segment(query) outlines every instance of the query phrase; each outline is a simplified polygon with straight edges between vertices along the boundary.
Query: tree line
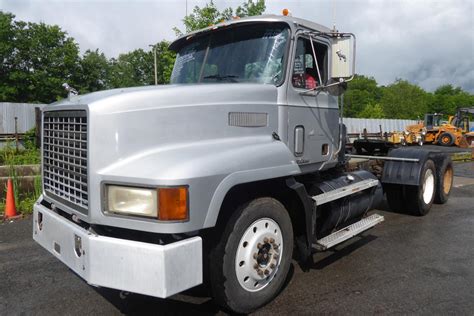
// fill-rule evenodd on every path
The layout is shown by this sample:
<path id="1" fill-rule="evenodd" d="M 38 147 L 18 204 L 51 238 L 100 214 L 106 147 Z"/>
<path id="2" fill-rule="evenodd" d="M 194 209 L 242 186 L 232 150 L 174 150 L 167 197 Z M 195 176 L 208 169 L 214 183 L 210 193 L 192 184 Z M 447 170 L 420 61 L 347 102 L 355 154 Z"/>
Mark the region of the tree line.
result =
<path id="1" fill-rule="evenodd" d="M 0 11 L 0 58 L 3 62 L 0 66 L 0 102 L 50 103 L 65 97 L 66 93 L 62 87 L 62 83 L 66 82 L 75 88 L 82 94 L 107 89 L 154 84 L 154 57 L 153 50 L 137 49 L 109 59 L 100 49 L 86 51 L 81 56 L 78 43 L 58 26 L 14 20 L 15 16 L 11 13 Z M 357 76 L 349 84 L 349 88 L 344 97 L 346 117 L 398 118 L 420 118 L 428 112 L 454 113 L 457 107 L 474 106 L 474 96 L 460 88 L 449 85 L 442 86 L 431 93 L 407 81 L 399 79 L 387 86 L 379 86 L 373 77 Z M 177 35 L 192 31 L 236 17 L 259 15 L 265 11 L 265 0 L 248 0 L 235 9 L 229 7 L 220 11 L 212 1 L 202 7 L 196 6 L 189 15 L 183 18 L 184 31 L 174 28 Z M 158 84 L 165 84 L 169 82 L 176 54 L 168 49 L 169 41 L 156 42 Z"/>
<path id="2" fill-rule="evenodd" d="M 99 49 L 86 51 L 81 56 L 77 42 L 58 26 L 39 23 L 16 21 L 13 14 L 0 11 L 0 57 L 3 62 L 0 66 L 0 102 L 15 102 L 50 103 L 65 97 L 65 91 L 61 84 L 66 82 L 75 88 L 82 94 L 106 89 L 154 84 L 154 61 L 153 52 L 137 49 L 127 53 L 121 54 L 116 58 L 107 58 Z M 169 43 L 164 40 L 155 44 L 159 58 L 157 63 L 158 83 L 168 83 L 175 57 L 174 53 L 168 49 Z"/>
<path id="3" fill-rule="evenodd" d="M 416 85 L 412 84 L 405 80 L 399 79 L 392 83 L 386 86 L 380 86 L 373 77 L 358 75 L 348 84 L 348 89 L 344 96 L 344 116 L 348 117 L 373 118 L 423 119 L 425 113 L 432 113 L 455 114 L 457 107 L 474 107 L 474 96 L 458 87 L 455 87 L 450 84 L 440 86 L 433 92 L 428 92 Z"/>

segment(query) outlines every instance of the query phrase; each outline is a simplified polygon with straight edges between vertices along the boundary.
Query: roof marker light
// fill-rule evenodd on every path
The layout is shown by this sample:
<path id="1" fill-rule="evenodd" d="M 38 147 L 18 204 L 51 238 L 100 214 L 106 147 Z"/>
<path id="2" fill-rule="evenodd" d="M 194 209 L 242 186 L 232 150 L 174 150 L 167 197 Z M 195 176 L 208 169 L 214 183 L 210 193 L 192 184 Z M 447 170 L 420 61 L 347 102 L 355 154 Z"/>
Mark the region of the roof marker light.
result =
<path id="1" fill-rule="evenodd" d="M 286 8 L 282 10 L 282 14 L 285 16 L 291 16 L 291 11 L 288 9 Z"/>

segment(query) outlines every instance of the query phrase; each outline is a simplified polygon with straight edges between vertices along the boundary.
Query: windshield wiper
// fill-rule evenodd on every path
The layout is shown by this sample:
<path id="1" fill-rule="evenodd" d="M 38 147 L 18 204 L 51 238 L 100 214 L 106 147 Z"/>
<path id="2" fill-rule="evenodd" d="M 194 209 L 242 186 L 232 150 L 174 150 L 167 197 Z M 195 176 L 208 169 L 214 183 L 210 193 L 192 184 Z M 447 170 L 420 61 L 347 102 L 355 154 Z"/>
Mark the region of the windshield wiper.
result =
<path id="1" fill-rule="evenodd" d="M 226 80 L 232 82 L 238 82 L 238 80 L 234 79 L 239 77 L 240 76 L 234 75 L 221 75 L 217 74 L 215 75 L 211 75 L 203 77 L 203 79 L 215 79 L 218 81 L 222 81 Z"/>

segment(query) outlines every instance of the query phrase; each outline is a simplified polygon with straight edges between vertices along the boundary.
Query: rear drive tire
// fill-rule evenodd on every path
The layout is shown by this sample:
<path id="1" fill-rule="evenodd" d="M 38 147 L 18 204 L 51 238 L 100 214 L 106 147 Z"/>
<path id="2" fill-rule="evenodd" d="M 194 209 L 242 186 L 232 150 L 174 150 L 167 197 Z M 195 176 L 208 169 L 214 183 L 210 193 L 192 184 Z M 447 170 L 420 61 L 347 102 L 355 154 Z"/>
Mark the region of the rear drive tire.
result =
<path id="1" fill-rule="evenodd" d="M 452 146 L 454 143 L 454 137 L 451 133 L 447 132 L 443 132 L 439 137 L 438 142 L 439 145 L 444 146 Z"/>
<path id="2" fill-rule="evenodd" d="M 290 267 L 293 250 L 293 233 L 292 224 L 288 212 L 280 202 L 272 198 L 265 197 L 256 199 L 244 204 L 237 209 L 227 222 L 222 235 L 216 246 L 210 251 L 210 280 L 213 297 L 220 306 L 235 313 L 249 313 L 268 303 L 276 297 L 284 284 Z"/>
<path id="3" fill-rule="evenodd" d="M 412 215 L 422 216 L 426 215 L 429 211 L 433 203 L 435 195 L 436 187 L 436 168 L 432 160 L 428 159 L 424 164 L 420 176 L 420 181 L 418 186 L 405 186 L 405 196 L 407 204 L 406 208 Z"/>
<path id="4" fill-rule="evenodd" d="M 454 175 L 453 164 L 450 157 L 447 157 L 443 162 L 440 168 L 437 169 L 436 186 L 436 190 L 434 202 L 438 204 L 443 204 L 447 202 L 452 188 L 453 181 Z"/>

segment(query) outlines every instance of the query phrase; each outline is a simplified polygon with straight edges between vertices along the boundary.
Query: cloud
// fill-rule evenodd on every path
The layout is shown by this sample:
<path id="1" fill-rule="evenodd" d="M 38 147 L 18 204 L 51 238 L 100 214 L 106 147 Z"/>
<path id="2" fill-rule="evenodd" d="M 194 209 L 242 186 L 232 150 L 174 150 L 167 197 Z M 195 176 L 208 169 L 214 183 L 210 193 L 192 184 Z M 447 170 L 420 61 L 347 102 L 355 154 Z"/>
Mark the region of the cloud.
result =
<path id="1" fill-rule="evenodd" d="M 295 16 L 308 19 L 330 27 L 335 20 L 338 30 L 356 33 L 357 39 L 357 72 L 375 77 L 380 84 L 386 85 L 398 78 L 406 79 L 431 91 L 440 85 L 450 83 L 474 94 L 474 3 L 470 0 L 329 0 L 268 0 L 266 13 L 279 14 L 283 8 L 289 8 Z M 16 15 L 18 20 L 58 24 L 80 43 L 81 51 L 98 48 L 110 57 L 138 48 L 149 49 L 148 45 L 164 39 L 171 40 L 175 37 L 171 27 L 177 26 L 182 29 L 181 20 L 186 11 L 186 0 L 163 0 L 159 1 L 143 0 L 128 1 L 122 0 L 103 0 L 69 1 L 0 0 L 0 8 Z M 229 6 L 236 7 L 245 0 L 215 0 L 216 5 L 221 9 Z M 203 0 L 187 0 L 189 13 L 195 5 L 203 6 L 207 1 Z"/>

